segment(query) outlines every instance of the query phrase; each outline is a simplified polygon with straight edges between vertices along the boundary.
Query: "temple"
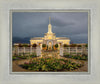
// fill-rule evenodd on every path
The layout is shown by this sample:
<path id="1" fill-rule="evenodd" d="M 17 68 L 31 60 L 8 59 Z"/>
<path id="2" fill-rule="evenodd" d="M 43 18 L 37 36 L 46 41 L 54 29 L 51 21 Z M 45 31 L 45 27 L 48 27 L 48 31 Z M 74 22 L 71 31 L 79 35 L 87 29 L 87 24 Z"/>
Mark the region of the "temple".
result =
<path id="1" fill-rule="evenodd" d="M 49 23 L 48 28 L 48 32 L 44 34 L 44 37 L 35 37 L 30 39 L 30 43 L 31 45 L 35 44 L 40 45 L 40 46 L 42 50 L 42 45 L 45 44 L 48 46 L 48 50 L 52 50 L 52 47 L 56 44 L 58 44 L 58 49 L 65 44 L 69 45 L 70 43 L 70 39 L 66 37 L 56 37 L 55 33 L 52 32 L 51 18 L 49 16 Z"/>

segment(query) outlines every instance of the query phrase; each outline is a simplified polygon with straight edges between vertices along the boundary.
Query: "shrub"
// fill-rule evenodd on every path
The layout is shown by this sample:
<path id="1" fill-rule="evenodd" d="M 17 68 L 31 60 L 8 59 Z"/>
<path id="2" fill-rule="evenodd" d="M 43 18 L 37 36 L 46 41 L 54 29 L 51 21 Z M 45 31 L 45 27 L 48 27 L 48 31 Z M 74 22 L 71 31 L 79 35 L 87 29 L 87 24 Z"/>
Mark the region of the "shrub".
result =
<path id="1" fill-rule="evenodd" d="M 82 45 L 77 45 L 77 47 L 82 47 Z"/>
<path id="2" fill-rule="evenodd" d="M 23 47 L 28 47 L 28 44 L 22 44 Z"/>
<path id="3" fill-rule="evenodd" d="M 55 48 L 58 48 L 58 44 L 55 44 Z"/>
<path id="4" fill-rule="evenodd" d="M 31 57 L 34 58 L 32 57 L 37 57 L 36 54 L 33 54 L 29 56 Z"/>
<path id="5" fill-rule="evenodd" d="M 88 44 L 86 44 L 85 47 L 88 47 Z"/>
<path id="6" fill-rule="evenodd" d="M 29 45 L 26 47 L 31 47 L 31 45 Z"/>
<path id="7" fill-rule="evenodd" d="M 37 44 L 33 44 L 32 47 L 37 47 Z"/>
<path id="8" fill-rule="evenodd" d="M 23 45 L 21 44 L 19 44 L 18 47 L 23 47 Z"/>
<path id="9" fill-rule="evenodd" d="M 13 55 L 12 60 L 16 60 L 16 57 L 14 56 Z"/>
<path id="10" fill-rule="evenodd" d="M 46 47 L 46 44 L 43 44 L 42 47 Z"/>
<path id="11" fill-rule="evenodd" d="M 63 47 L 69 47 L 69 45 L 65 44 L 64 43 Z"/>
<path id="12" fill-rule="evenodd" d="M 81 55 L 83 56 L 77 55 L 74 56 L 72 55 L 65 54 L 64 57 L 69 58 L 81 60 L 88 60 L 88 56 L 86 55 Z"/>
<path id="13" fill-rule="evenodd" d="M 70 47 L 77 47 L 77 44 L 71 44 Z"/>

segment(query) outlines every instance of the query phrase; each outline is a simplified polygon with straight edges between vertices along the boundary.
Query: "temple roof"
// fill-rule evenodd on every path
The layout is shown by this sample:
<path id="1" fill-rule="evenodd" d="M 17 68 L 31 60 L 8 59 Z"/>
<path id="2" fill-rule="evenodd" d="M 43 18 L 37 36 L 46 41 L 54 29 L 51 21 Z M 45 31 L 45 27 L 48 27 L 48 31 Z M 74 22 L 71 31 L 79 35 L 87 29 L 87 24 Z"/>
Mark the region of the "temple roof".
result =
<path id="1" fill-rule="evenodd" d="M 65 37 L 56 37 L 57 40 L 67 40 L 65 39 L 70 40 L 69 38 Z"/>
<path id="2" fill-rule="evenodd" d="M 57 40 L 71 40 L 69 38 L 65 37 L 56 37 Z M 30 40 L 43 40 L 43 37 L 33 37 L 35 38 L 31 38 Z"/>
<path id="3" fill-rule="evenodd" d="M 42 40 L 43 37 L 33 37 L 35 38 L 31 38 L 30 40 Z"/>

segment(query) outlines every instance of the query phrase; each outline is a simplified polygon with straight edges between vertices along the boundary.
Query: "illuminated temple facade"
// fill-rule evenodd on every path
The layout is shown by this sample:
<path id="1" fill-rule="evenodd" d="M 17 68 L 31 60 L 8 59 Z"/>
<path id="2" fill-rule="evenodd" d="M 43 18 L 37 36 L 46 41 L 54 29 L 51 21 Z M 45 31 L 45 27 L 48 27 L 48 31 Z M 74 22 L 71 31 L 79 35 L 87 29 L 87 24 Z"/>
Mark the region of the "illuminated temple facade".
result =
<path id="1" fill-rule="evenodd" d="M 49 23 L 48 28 L 48 32 L 44 34 L 44 37 L 35 37 L 30 39 L 30 43 L 31 45 L 35 44 L 40 45 L 41 49 L 42 47 L 42 45 L 45 44 L 48 46 L 48 49 L 52 49 L 52 45 L 53 46 L 56 44 L 58 44 L 58 49 L 65 44 L 69 45 L 70 43 L 70 39 L 65 37 L 56 37 L 55 33 L 52 32 L 52 26 L 50 22 L 50 16 L 49 19 Z"/>

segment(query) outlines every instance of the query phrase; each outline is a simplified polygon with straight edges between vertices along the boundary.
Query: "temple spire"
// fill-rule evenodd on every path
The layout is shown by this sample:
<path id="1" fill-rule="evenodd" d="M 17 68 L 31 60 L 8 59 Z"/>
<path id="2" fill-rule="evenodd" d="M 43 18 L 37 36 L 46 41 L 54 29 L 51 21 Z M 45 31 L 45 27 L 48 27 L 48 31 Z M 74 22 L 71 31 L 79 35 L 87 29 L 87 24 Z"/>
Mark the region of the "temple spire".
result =
<path id="1" fill-rule="evenodd" d="M 51 21 L 50 15 L 49 17 L 49 22 L 48 29 L 48 33 L 52 33 L 52 26 L 50 21 Z"/>

